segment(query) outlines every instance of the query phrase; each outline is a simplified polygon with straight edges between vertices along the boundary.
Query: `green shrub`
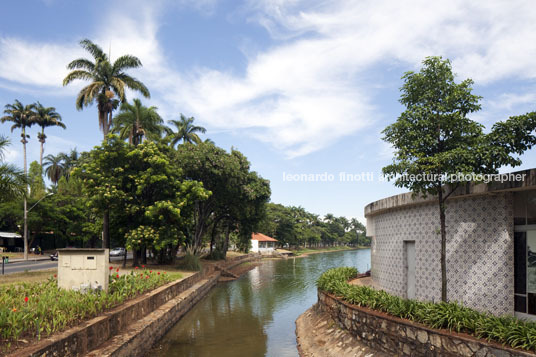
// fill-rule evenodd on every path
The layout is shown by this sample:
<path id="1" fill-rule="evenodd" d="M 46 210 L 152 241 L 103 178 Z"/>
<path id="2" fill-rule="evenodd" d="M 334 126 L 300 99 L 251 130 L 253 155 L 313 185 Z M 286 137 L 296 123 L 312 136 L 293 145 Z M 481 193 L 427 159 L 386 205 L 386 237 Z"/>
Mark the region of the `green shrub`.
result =
<path id="1" fill-rule="evenodd" d="M 398 317 L 421 323 L 433 328 L 444 329 L 471 334 L 477 337 L 495 341 L 512 347 L 536 351 L 536 322 L 520 320 L 510 316 L 498 317 L 488 313 L 484 313 L 462 306 L 459 302 L 439 303 L 424 302 L 402 298 L 368 287 L 347 284 L 349 280 L 358 275 L 356 268 L 342 267 L 328 270 L 318 278 L 317 285 L 319 289 L 336 295 L 350 303 L 380 311 Z"/>
<path id="2" fill-rule="evenodd" d="M 178 266 L 177 267 L 182 270 L 195 271 L 199 271 L 202 269 L 202 265 L 199 256 L 189 252 L 187 252 L 185 256 L 178 262 Z"/>
<path id="3" fill-rule="evenodd" d="M 86 293 L 60 289 L 57 285 L 56 279 L 52 277 L 45 282 L 27 283 L 0 286 L 0 344 L 4 350 L 9 347 L 12 342 L 24 337 L 31 338 L 35 337 L 40 338 L 64 329 L 82 320 L 90 318 L 131 298 L 169 282 L 179 278 L 180 274 L 171 274 L 142 270 L 123 275 L 111 270 L 109 292 L 95 291 L 90 291 Z"/>

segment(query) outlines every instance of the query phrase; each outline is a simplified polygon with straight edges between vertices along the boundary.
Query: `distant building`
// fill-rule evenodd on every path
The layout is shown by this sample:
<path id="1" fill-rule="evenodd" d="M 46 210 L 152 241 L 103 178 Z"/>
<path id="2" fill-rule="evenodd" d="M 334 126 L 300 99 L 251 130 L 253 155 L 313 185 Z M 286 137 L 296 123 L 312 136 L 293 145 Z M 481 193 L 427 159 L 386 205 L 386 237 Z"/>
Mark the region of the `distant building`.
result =
<path id="1" fill-rule="evenodd" d="M 521 317 L 536 318 L 536 169 L 504 175 L 503 182 L 470 183 L 458 188 L 447 201 L 446 206 L 448 300 L 461 302 L 466 306 L 498 315 L 515 315 Z M 407 193 L 376 201 L 366 206 L 367 234 L 372 239 L 371 272 L 375 286 L 398 296 L 428 301 L 441 301 L 441 288 L 439 214 L 437 200 L 430 196 L 423 198 Z M 512 175 L 524 175 L 523 180 L 512 179 Z"/>
<path id="2" fill-rule="evenodd" d="M 23 245 L 23 241 L 21 235 L 20 235 L 16 233 L 6 232 L 0 232 L 0 252 L 5 251 L 18 251 L 22 249 Z"/>
<path id="3" fill-rule="evenodd" d="M 257 253 L 270 253 L 274 251 L 278 241 L 275 239 L 267 236 L 261 233 L 253 233 L 251 240 L 251 247 L 250 251 Z"/>

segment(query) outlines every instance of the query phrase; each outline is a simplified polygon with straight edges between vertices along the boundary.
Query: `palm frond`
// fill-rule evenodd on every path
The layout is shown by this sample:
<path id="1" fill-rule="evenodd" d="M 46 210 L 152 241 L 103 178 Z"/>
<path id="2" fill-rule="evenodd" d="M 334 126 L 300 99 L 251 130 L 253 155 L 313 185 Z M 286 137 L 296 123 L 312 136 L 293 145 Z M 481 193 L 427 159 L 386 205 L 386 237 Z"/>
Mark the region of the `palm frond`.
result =
<path id="1" fill-rule="evenodd" d="M 81 47 L 85 49 L 87 51 L 96 59 L 107 59 L 107 56 L 101 48 L 101 47 L 94 43 L 90 40 L 89 39 L 85 39 L 81 41 L 80 42 Z"/>
<path id="2" fill-rule="evenodd" d="M 149 98 L 150 98 L 150 93 L 147 87 L 140 81 L 135 78 L 125 74 L 119 74 L 121 75 L 117 75 L 117 78 L 121 79 L 126 85 L 129 89 L 140 92 L 144 97 Z"/>
<path id="3" fill-rule="evenodd" d="M 134 68 L 138 68 L 142 66 L 142 64 L 140 60 L 136 57 L 131 55 L 123 55 L 114 61 L 113 66 L 113 72 L 116 74 L 120 74 L 124 70 Z"/>
<path id="4" fill-rule="evenodd" d="M 20 170 L 13 165 L 9 164 L 0 164 L 0 202 L 3 202 L 13 200 L 17 198 L 22 197 L 26 194 L 26 186 L 28 182 L 27 176 Z"/>
<path id="5" fill-rule="evenodd" d="M 80 58 L 72 61 L 66 67 L 70 70 L 82 69 L 92 73 L 95 69 L 95 64 L 89 60 L 84 58 Z"/>
<path id="6" fill-rule="evenodd" d="M 90 80 L 94 79 L 94 75 L 91 73 L 87 71 L 83 70 L 75 70 L 71 72 L 64 78 L 63 82 L 63 86 L 65 86 L 75 80 Z"/>

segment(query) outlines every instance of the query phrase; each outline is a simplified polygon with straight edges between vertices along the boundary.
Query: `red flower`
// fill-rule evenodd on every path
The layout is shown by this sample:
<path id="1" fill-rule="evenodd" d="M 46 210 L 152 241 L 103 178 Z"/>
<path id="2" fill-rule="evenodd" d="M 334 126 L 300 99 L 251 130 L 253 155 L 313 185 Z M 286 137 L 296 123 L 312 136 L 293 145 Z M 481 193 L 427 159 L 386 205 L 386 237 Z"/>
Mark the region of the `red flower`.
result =
<path id="1" fill-rule="evenodd" d="M 119 272 L 119 268 L 118 269 L 117 267 L 116 272 Z"/>
<path id="2" fill-rule="evenodd" d="M 138 269 L 137 265 L 135 268 L 136 269 Z"/>
<path id="3" fill-rule="evenodd" d="M 143 268 L 145 268 L 145 265 L 140 266 Z"/>
<path id="4" fill-rule="evenodd" d="M 113 270 L 113 266 L 110 266 L 109 269 L 110 271 Z"/>
<path id="5" fill-rule="evenodd" d="M 118 275 L 117 273 L 116 278 L 119 278 L 119 274 Z"/>
<path id="6" fill-rule="evenodd" d="M 152 270 L 149 272 L 152 273 Z"/>
<path id="7" fill-rule="evenodd" d="M 160 275 L 160 272 L 156 273 L 159 275 Z"/>
<path id="8" fill-rule="evenodd" d="M 15 308 L 13 308 L 12 311 L 15 312 L 18 310 Z"/>
<path id="9" fill-rule="evenodd" d="M 57 274 L 54 274 L 54 278 L 57 278 Z"/>
<path id="10" fill-rule="evenodd" d="M 27 303 L 29 299 L 27 296 L 24 298 L 25 303 Z"/>
<path id="11" fill-rule="evenodd" d="M 163 272 L 163 274 L 166 274 L 166 272 Z"/>
<path id="12" fill-rule="evenodd" d="M 147 275 L 146 278 L 147 279 L 150 277 Z"/>

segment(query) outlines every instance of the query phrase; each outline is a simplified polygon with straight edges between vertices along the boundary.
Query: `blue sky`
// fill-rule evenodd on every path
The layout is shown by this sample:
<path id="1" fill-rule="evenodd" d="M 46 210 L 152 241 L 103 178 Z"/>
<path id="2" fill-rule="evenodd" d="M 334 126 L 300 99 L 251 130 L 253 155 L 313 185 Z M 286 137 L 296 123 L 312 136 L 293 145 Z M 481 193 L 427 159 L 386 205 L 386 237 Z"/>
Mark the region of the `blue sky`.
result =
<path id="1" fill-rule="evenodd" d="M 68 61 L 86 55 L 77 43 L 88 37 L 111 53 L 112 59 L 126 53 L 138 56 L 145 67 L 130 73 L 147 84 L 153 96 L 143 104 L 157 106 L 165 120 L 178 118 L 180 113 L 195 117 L 197 122 L 207 128 L 207 136 L 226 149 L 234 147 L 246 154 L 255 170 L 271 181 L 273 202 L 299 206 L 321 215 L 328 213 L 363 219 L 363 208 L 367 203 L 403 191 L 379 180 L 380 169 L 391 162 L 392 150 L 381 139 L 381 130 L 396 119 L 403 109 L 398 102 L 402 74 L 409 70 L 418 70 L 423 59 L 431 54 L 451 58 L 459 80 L 469 77 L 475 81 L 474 92 L 483 96 L 482 110 L 472 117 L 489 128 L 496 121 L 533 110 L 536 99 L 536 21 L 536 8 L 531 1 L 411 1 L 407 2 L 377 1 L 252 0 L 245 1 L 183 0 L 175 1 L 96 1 L 30 0 L 0 2 L 0 107 L 17 99 L 25 103 L 39 102 L 58 108 L 68 129 L 49 129 L 45 155 L 73 149 L 88 150 L 101 141 L 95 106 L 77 112 L 74 102 L 82 83 L 67 87 L 61 85 Z M 2 124 L 0 132 L 13 140 L 6 160 L 22 166 L 22 148 L 18 131 L 11 135 L 8 124 Z M 284 174 L 323 174 L 333 174 L 333 181 L 299 182 L 284 180 Z M 374 180 L 367 182 L 341 182 L 340 172 L 352 174 L 371 173 Z M 29 161 L 38 160 L 37 128 L 30 128 Z M 536 167 L 536 152 L 532 150 L 524 155 L 521 169 Z"/>

